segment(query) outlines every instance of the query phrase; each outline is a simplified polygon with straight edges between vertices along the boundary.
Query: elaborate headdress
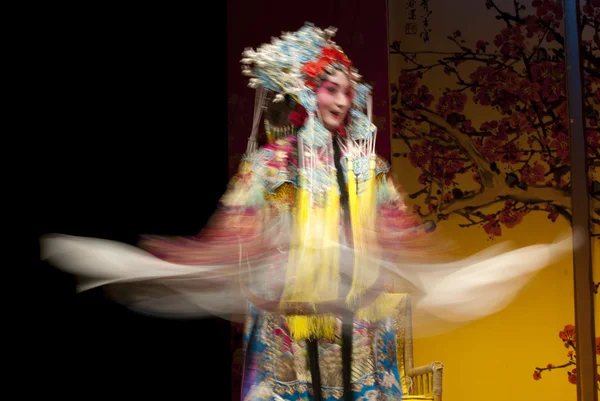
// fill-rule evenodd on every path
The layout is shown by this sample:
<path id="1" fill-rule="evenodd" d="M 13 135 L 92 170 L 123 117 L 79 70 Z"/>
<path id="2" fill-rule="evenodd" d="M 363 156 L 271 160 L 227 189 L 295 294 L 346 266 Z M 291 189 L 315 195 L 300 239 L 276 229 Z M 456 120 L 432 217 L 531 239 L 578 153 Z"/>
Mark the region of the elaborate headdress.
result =
<path id="1" fill-rule="evenodd" d="M 263 45 L 256 50 L 247 49 L 243 52 L 242 67 L 243 74 L 251 77 L 248 85 L 257 90 L 254 127 L 249 143 L 249 151 L 255 150 L 257 128 L 260 123 L 261 111 L 265 104 L 267 90 L 276 93 L 275 101 L 282 101 L 287 94 L 308 112 L 309 119 L 298 134 L 305 144 L 311 147 L 320 148 L 325 146 L 330 135 L 317 117 L 317 99 L 315 91 L 323 74 L 338 69 L 346 72 L 351 82 L 354 94 L 352 107 L 350 111 L 350 122 L 347 129 L 350 138 L 357 141 L 367 141 L 374 146 L 376 127 L 371 122 L 371 87 L 361 81 L 361 77 L 348 58 L 332 39 L 337 29 L 331 27 L 323 31 L 308 22 L 301 29 L 293 33 L 285 33 L 279 38 L 273 38 L 271 43 Z"/>
<path id="2" fill-rule="evenodd" d="M 257 149 L 256 139 L 263 109 L 271 97 L 276 103 L 290 97 L 307 111 L 308 117 L 297 133 L 298 147 L 298 169 L 296 203 L 293 233 L 282 304 L 299 302 L 315 305 L 337 299 L 340 269 L 339 248 L 340 241 L 339 222 L 340 208 L 336 169 L 334 163 L 332 136 L 320 119 L 315 91 L 324 75 L 337 69 L 347 74 L 353 90 L 353 101 L 349 112 L 345 138 L 337 138 L 345 156 L 343 166 L 348 185 L 350 215 L 352 223 L 354 255 L 350 264 L 353 271 L 351 287 L 347 293 L 346 304 L 364 317 L 378 317 L 366 310 L 381 310 L 381 304 L 374 303 L 361 311 L 360 298 L 376 283 L 378 269 L 367 262 L 366 248 L 373 245 L 375 188 L 375 147 L 376 127 L 371 121 L 371 88 L 365 84 L 347 56 L 331 39 L 336 31 L 335 27 L 322 30 L 307 22 L 300 30 L 292 33 L 288 32 L 255 50 L 247 48 L 243 53 L 242 72 L 250 78 L 249 86 L 257 90 L 253 125 L 245 157 L 251 160 Z M 306 338 L 313 335 L 333 336 L 333 321 L 330 316 L 293 316 L 289 318 L 290 329 L 297 338 Z"/>

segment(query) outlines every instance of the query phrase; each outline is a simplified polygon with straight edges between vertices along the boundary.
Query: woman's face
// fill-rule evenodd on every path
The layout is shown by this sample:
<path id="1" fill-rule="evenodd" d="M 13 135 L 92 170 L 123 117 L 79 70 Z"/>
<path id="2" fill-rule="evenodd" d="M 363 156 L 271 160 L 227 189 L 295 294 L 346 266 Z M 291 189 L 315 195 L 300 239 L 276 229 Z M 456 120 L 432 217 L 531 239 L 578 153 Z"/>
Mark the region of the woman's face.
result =
<path id="1" fill-rule="evenodd" d="M 346 74 L 336 69 L 332 75 L 328 75 L 316 92 L 318 108 L 323 125 L 330 131 L 334 131 L 338 129 L 344 120 L 350 107 L 352 99 L 352 88 L 349 80 Z"/>

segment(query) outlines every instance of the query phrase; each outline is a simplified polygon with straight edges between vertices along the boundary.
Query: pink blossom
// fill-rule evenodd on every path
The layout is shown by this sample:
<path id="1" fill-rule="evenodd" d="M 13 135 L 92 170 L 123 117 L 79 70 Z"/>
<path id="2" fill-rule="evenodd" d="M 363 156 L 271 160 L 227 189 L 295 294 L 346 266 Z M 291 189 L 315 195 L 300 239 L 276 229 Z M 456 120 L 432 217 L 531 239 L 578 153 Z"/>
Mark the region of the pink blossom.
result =
<path id="1" fill-rule="evenodd" d="M 588 147 L 588 157 L 593 157 L 595 156 L 597 151 L 599 151 L 600 147 L 600 133 L 596 130 L 592 129 L 588 129 L 586 132 L 586 140 Z"/>
<path id="2" fill-rule="evenodd" d="M 426 167 L 431 159 L 431 151 L 427 141 L 423 141 L 419 144 L 414 145 L 409 155 L 409 159 L 411 163 L 414 167 Z"/>
<path id="3" fill-rule="evenodd" d="M 429 107 L 434 98 L 429 92 L 429 90 L 427 86 L 423 85 L 418 89 L 417 94 L 417 96 L 420 103 L 422 103 L 425 107 Z"/>
<path id="4" fill-rule="evenodd" d="M 417 86 L 418 82 L 417 75 L 403 70 L 400 74 L 398 81 L 398 87 L 399 91 L 403 93 L 407 92 L 411 92 L 415 90 Z"/>
<path id="5" fill-rule="evenodd" d="M 537 82 L 532 84 L 529 80 L 521 80 L 520 87 L 520 101 L 524 103 L 528 103 L 529 101 L 540 102 L 540 86 Z M 530 113 L 535 114 L 533 108 L 530 108 Z"/>
<path id="6" fill-rule="evenodd" d="M 514 143 L 509 143 L 503 146 L 503 151 L 504 153 L 502 157 L 503 161 L 508 163 L 515 164 L 520 162 L 523 154 L 518 146 Z"/>
<path id="7" fill-rule="evenodd" d="M 509 208 L 511 209 L 506 209 L 501 212 L 499 216 L 499 221 L 503 224 L 508 228 L 512 228 L 522 222 L 524 214 L 522 211 L 518 211 L 513 208 Z"/>
<path id="8" fill-rule="evenodd" d="M 483 146 L 481 150 L 482 155 L 490 162 L 493 162 L 499 160 L 502 154 L 502 147 L 503 147 L 502 143 L 492 138 L 485 139 L 485 141 Z"/>
<path id="9" fill-rule="evenodd" d="M 570 161 L 570 154 L 569 137 L 563 133 L 559 133 L 554 140 L 551 141 L 550 146 L 556 149 L 556 153 L 558 157 L 560 157 L 562 161 L 566 163 L 566 162 Z"/>
<path id="10" fill-rule="evenodd" d="M 553 222 L 554 222 L 557 220 L 558 216 L 559 215 L 557 211 L 553 206 L 549 205 L 547 205 L 546 210 L 549 211 L 547 218 Z"/>
<path id="11" fill-rule="evenodd" d="M 488 233 L 490 238 L 494 238 L 496 236 L 501 236 L 501 228 L 499 222 L 499 221 L 494 218 L 491 218 L 487 223 L 483 225 L 483 228 L 486 233 Z"/>
<path id="12" fill-rule="evenodd" d="M 485 66 L 481 66 L 476 69 L 476 71 L 470 74 L 470 79 L 475 83 L 480 84 L 478 85 L 492 84 L 496 83 L 496 73 L 493 67 Z"/>
<path id="13" fill-rule="evenodd" d="M 453 113 L 459 113 L 463 111 L 467 98 L 465 94 L 457 91 L 452 91 L 443 96 L 439 99 L 438 104 L 436 108 L 437 113 L 446 117 Z"/>
<path id="14" fill-rule="evenodd" d="M 530 185 L 535 184 L 539 182 L 543 182 L 544 180 L 545 169 L 543 165 L 536 162 L 532 167 L 527 165 L 521 169 L 521 178 L 525 183 Z"/>

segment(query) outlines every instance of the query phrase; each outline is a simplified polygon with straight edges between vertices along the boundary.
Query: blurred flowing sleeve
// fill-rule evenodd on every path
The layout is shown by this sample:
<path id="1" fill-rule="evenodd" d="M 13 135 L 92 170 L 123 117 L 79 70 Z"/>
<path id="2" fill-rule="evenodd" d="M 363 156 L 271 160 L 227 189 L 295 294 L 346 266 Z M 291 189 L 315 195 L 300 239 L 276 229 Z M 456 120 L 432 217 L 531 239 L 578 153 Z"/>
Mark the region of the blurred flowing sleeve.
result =
<path id="1" fill-rule="evenodd" d="M 286 156 L 290 147 L 280 143 L 262 147 L 241 162 L 236 175 L 232 178 L 213 215 L 198 234 L 191 236 L 166 236 L 146 235 L 141 237 L 138 247 L 160 260 L 184 272 L 173 276 L 163 275 L 147 280 L 113 284 L 109 289 L 114 298 L 141 310 L 160 311 L 170 314 L 183 312 L 202 315 L 201 309 L 234 320 L 243 319 L 249 294 L 268 299 L 275 299 L 281 291 L 289 239 L 291 232 L 289 210 L 294 201 L 294 186 L 285 173 L 288 164 Z M 187 265 L 190 272 L 184 273 Z"/>
<path id="2" fill-rule="evenodd" d="M 198 234 L 191 236 L 167 236 L 143 235 L 137 245 L 160 259 L 176 264 L 187 265 L 217 264 L 218 265 L 237 264 L 240 258 L 250 258 L 255 257 L 265 250 L 265 238 L 262 234 L 267 216 L 265 212 L 266 203 L 263 184 L 253 170 L 259 161 L 244 160 L 240 165 L 238 171 L 228 184 L 227 190 L 220 200 L 214 213 L 206 224 Z"/>
<path id="3" fill-rule="evenodd" d="M 267 186 L 274 170 L 266 164 L 272 151 L 261 148 L 242 161 L 236 174 L 230 181 L 213 214 L 206 225 L 194 236 L 178 236 L 143 235 L 136 246 L 103 239 L 54 234 L 41 237 L 41 259 L 76 277 L 79 292 L 102 286 L 108 297 L 131 308 L 146 313 L 175 316 L 186 315 L 203 316 L 209 314 L 235 319 L 234 314 L 241 317 L 246 313 L 247 289 L 259 293 L 263 284 L 274 278 L 273 269 L 285 254 L 289 220 L 271 205 L 283 203 L 285 183 Z M 273 201 L 278 196 L 279 203 Z"/>
<path id="4" fill-rule="evenodd" d="M 379 245 L 384 257 L 394 259 L 402 256 L 406 258 L 409 251 L 414 253 L 427 250 L 433 243 L 432 234 L 435 230 L 436 226 L 433 221 L 425 221 L 416 213 L 409 208 L 405 201 L 405 194 L 399 185 L 394 182 L 389 171 L 389 164 L 379 157 L 376 179 L 376 231 Z"/>
<path id="5" fill-rule="evenodd" d="M 385 170 L 377 175 L 376 229 L 381 265 L 385 267 L 380 273 L 385 276 L 385 289 L 389 292 L 410 294 L 412 301 L 412 325 L 417 335 L 435 335 L 498 312 L 511 303 L 525 286 L 535 277 L 537 273 L 571 252 L 572 248 L 570 235 L 559 236 L 555 242 L 548 244 L 534 244 L 516 249 L 510 242 L 498 242 L 482 250 L 459 249 L 451 239 L 445 238 L 434 222 L 407 206 L 404 193 Z M 469 256 L 459 256 L 459 250 Z"/>

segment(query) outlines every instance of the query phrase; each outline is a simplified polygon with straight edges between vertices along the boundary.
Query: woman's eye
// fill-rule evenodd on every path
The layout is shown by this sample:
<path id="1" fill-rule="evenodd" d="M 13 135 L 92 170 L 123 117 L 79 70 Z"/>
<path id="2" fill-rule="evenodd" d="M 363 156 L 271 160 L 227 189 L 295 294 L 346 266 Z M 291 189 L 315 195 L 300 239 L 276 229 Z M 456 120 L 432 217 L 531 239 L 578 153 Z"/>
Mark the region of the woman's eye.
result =
<path id="1" fill-rule="evenodd" d="M 335 94 L 336 90 L 335 88 L 330 87 L 326 89 L 328 90 L 327 91 L 331 94 Z"/>

